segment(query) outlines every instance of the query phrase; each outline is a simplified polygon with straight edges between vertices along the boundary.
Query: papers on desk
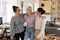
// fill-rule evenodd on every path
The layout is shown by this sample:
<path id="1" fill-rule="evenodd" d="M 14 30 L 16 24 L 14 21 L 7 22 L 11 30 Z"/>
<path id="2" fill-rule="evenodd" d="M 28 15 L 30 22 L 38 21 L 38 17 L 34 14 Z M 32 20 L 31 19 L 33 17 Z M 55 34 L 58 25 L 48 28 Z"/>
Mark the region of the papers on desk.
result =
<path id="1" fill-rule="evenodd" d="M 56 34 L 48 34 L 52 36 Z"/>
<path id="2" fill-rule="evenodd" d="M 60 28 L 57 28 L 57 30 L 60 30 Z"/>
<path id="3" fill-rule="evenodd" d="M 60 30 L 60 28 L 54 27 L 46 27 L 46 28 L 57 29 L 55 30 Z"/>
<path id="4" fill-rule="evenodd" d="M 1 28 L 3 25 L 0 25 Z"/>
<path id="5" fill-rule="evenodd" d="M 7 28 L 5 27 L 10 28 L 10 25 L 4 24 L 2 25 L 0 25 L 0 28 Z"/>

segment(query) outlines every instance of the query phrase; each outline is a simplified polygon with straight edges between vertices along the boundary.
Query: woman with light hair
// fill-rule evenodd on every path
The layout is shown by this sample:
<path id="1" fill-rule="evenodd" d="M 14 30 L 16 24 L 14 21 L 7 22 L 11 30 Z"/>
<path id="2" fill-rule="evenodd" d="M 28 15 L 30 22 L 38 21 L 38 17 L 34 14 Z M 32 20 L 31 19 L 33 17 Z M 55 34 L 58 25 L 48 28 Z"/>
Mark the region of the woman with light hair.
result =
<path id="1" fill-rule="evenodd" d="M 32 12 L 32 8 L 30 6 L 26 8 L 28 9 L 26 10 L 27 12 L 25 16 L 24 17 L 25 21 L 27 24 L 25 35 L 24 40 L 28 40 L 29 37 L 31 39 L 29 40 L 34 40 L 34 27 L 35 29 L 34 25 L 35 27 L 34 21 L 35 23 L 35 16 Z"/>

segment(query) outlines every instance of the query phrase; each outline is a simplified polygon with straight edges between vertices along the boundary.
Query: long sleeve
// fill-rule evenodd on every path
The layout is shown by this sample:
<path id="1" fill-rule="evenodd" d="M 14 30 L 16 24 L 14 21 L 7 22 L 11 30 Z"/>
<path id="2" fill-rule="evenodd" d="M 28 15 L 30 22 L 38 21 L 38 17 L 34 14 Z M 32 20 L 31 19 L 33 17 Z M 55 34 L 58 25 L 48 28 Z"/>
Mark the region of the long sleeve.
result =
<path id="1" fill-rule="evenodd" d="M 13 36 L 14 36 L 14 32 L 15 34 L 14 29 L 15 31 L 14 26 L 14 18 L 11 19 L 10 28 L 10 35 Z"/>
<path id="2" fill-rule="evenodd" d="M 27 26 L 26 18 L 26 14 L 24 17 L 24 26 Z"/>
<path id="3" fill-rule="evenodd" d="M 41 36 L 44 35 L 45 31 L 44 33 L 45 29 L 46 20 L 43 20 L 40 33 L 38 34 L 37 38 L 43 37 Z"/>

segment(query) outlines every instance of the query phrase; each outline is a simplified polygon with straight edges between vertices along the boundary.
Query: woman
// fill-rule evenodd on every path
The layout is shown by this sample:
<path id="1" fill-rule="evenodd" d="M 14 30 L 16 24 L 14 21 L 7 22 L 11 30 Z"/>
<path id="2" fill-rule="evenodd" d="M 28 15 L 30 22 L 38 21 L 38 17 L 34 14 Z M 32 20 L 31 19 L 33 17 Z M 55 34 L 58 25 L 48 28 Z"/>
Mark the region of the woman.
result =
<path id="1" fill-rule="evenodd" d="M 12 17 L 11 21 L 10 25 L 11 23 L 10 27 L 11 25 L 10 30 L 11 36 L 11 40 L 14 40 L 14 36 L 16 40 L 19 40 L 20 37 L 22 40 L 24 40 L 24 27 L 23 26 L 24 22 L 24 18 L 23 20 L 21 13 L 20 15 L 20 11 L 19 7 L 15 6 L 13 6 L 13 12 L 16 14 Z"/>
<path id="2" fill-rule="evenodd" d="M 28 40 L 29 37 L 31 39 L 29 40 L 34 40 L 34 29 L 35 23 L 34 25 L 35 20 L 35 16 L 32 12 L 32 8 L 30 7 L 27 8 L 27 13 L 24 17 L 25 21 L 27 24 L 25 35 L 24 40 Z"/>
<path id="3" fill-rule="evenodd" d="M 40 8 L 38 8 L 36 13 L 36 17 L 35 26 L 35 40 L 43 40 L 45 35 L 44 36 L 45 32 L 45 26 L 46 20 L 45 22 L 45 17 L 41 15 L 45 13 L 44 9 Z"/>

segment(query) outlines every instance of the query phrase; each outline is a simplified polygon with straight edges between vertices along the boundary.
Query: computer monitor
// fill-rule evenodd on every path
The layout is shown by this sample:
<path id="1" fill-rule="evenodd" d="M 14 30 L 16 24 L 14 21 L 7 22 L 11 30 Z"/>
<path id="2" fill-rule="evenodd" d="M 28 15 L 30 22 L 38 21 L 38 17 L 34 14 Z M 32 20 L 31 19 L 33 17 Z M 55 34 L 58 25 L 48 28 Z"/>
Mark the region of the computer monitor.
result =
<path id="1" fill-rule="evenodd" d="M 0 17 L 0 25 L 3 24 L 2 19 L 2 17 Z"/>

